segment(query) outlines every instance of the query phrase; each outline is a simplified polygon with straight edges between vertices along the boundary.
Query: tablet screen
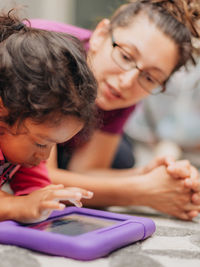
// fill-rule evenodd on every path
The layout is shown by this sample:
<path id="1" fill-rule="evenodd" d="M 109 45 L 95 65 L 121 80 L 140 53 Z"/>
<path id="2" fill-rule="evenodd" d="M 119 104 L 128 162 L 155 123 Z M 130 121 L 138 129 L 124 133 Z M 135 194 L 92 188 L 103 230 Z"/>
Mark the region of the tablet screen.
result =
<path id="1" fill-rule="evenodd" d="M 93 231 L 99 229 L 111 226 L 117 223 L 122 220 L 116 220 L 98 217 L 81 214 L 74 213 L 66 216 L 61 217 L 57 217 L 51 220 L 46 221 L 30 226 L 32 228 L 46 231 L 53 232 L 65 235 L 74 236 L 82 234 Z"/>

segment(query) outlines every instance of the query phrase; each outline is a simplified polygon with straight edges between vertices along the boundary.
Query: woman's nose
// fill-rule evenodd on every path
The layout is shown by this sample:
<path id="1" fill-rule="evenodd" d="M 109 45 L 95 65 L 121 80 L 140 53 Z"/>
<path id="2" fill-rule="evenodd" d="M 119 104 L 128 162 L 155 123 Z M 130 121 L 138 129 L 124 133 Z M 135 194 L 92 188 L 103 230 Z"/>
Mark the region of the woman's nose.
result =
<path id="1" fill-rule="evenodd" d="M 129 71 L 125 71 L 119 75 L 120 87 L 125 89 L 128 88 L 132 87 L 133 86 L 136 81 L 137 83 L 138 76 L 140 71 L 136 68 L 133 69 Z"/>

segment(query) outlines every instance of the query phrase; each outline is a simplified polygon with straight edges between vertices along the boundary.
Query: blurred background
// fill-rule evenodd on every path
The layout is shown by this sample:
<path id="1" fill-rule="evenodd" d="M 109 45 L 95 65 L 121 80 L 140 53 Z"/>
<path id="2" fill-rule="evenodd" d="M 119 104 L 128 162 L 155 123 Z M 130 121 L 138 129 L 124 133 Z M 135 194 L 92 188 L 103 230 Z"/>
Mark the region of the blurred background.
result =
<path id="1" fill-rule="evenodd" d="M 12 7 L 16 5 L 21 5 L 25 6 L 25 14 L 27 18 L 41 18 L 59 21 L 91 29 L 95 27 L 96 24 L 101 18 L 110 16 L 113 10 L 115 10 L 119 5 L 126 1 L 118 0 L 0 0 L 0 8 L 8 7 Z"/>

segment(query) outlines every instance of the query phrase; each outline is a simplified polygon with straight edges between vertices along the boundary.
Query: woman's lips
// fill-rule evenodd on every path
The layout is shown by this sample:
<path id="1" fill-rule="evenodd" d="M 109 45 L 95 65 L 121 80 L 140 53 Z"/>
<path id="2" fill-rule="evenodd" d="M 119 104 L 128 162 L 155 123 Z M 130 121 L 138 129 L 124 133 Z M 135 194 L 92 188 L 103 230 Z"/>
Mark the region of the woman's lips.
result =
<path id="1" fill-rule="evenodd" d="M 113 100 L 117 99 L 122 98 L 121 94 L 113 87 L 109 84 L 105 82 L 105 89 L 103 93 L 104 93 L 106 97 L 112 100 Z"/>

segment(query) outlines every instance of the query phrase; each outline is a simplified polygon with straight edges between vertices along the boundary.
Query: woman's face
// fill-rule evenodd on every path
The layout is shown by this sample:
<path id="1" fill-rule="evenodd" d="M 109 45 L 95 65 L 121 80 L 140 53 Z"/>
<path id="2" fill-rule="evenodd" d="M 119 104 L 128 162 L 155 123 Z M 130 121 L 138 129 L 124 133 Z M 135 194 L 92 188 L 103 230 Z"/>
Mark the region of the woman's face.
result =
<path id="1" fill-rule="evenodd" d="M 90 50 L 88 56 L 88 60 L 98 82 L 98 94 L 96 102 L 98 106 L 104 110 L 110 110 L 128 107 L 134 104 L 149 95 L 149 93 L 143 89 L 140 82 L 138 82 L 138 78 L 142 70 L 151 78 L 161 83 L 167 79 L 176 65 L 178 60 L 178 48 L 176 44 L 156 27 L 154 23 L 149 20 L 147 16 L 143 15 L 138 15 L 128 27 L 114 29 L 112 33 L 115 41 L 125 51 L 128 56 L 135 61 L 137 68 L 133 68 L 125 72 L 115 61 L 113 50 L 112 41 L 111 35 L 108 30 L 109 26 L 109 20 L 104 20 L 98 25 L 91 38 L 90 43 Z M 113 52 L 113 58 L 111 55 Z"/>

